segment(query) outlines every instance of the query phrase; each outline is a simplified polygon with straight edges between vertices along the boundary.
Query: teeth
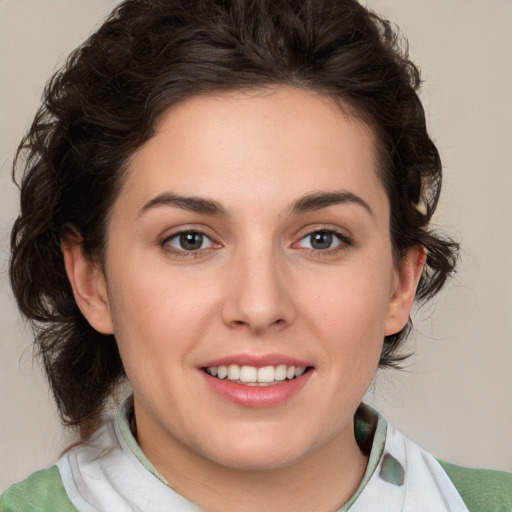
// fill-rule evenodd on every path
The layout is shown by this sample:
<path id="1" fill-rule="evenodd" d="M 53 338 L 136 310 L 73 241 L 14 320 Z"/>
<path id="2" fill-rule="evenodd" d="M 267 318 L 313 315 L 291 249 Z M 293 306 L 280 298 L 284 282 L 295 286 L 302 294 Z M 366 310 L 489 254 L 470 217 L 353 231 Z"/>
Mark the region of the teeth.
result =
<path id="1" fill-rule="evenodd" d="M 277 381 L 282 381 L 286 379 L 286 372 L 287 368 L 286 365 L 282 364 L 283 365 L 279 365 L 275 368 L 274 375 L 274 379 Z"/>
<path id="2" fill-rule="evenodd" d="M 271 366 L 266 366 L 268 367 L 263 367 L 258 369 L 257 381 L 261 383 L 269 383 L 274 381 L 274 368 Z"/>
<path id="3" fill-rule="evenodd" d="M 240 380 L 243 382 L 256 382 L 257 380 L 257 375 L 258 371 L 257 368 L 248 366 L 242 366 L 240 372 Z"/>
<path id="4" fill-rule="evenodd" d="M 240 378 L 240 367 L 237 365 L 233 364 L 228 366 L 228 372 L 227 376 L 228 380 L 239 380 Z"/>
<path id="5" fill-rule="evenodd" d="M 228 368 L 225 366 L 219 366 L 217 372 L 217 376 L 219 379 L 223 379 L 227 377 L 228 373 Z"/>
<path id="6" fill-rule="evenodd" d="M 294 378 L 299 377 L 305 372 L 305 367 L 288 366 L 283 364 L 275 366 L 268 366 L 259 368 L 250 366 L 241 366 L 234 364 L 227 366 L 209 367 L 206 369 L 207 373 L 220 379 L 226 379 L 232 381 L 238 381 L 242 383 L 254 384 L 256 383 L 267 384 L 286 380 L 290 380 Z"/>
<path id="7" fill-rule="evenodd" d="M 305 368 L 303 367 L 296 367 L 294 371 L 295 378 L 300 376 L 305 372 Z"/>

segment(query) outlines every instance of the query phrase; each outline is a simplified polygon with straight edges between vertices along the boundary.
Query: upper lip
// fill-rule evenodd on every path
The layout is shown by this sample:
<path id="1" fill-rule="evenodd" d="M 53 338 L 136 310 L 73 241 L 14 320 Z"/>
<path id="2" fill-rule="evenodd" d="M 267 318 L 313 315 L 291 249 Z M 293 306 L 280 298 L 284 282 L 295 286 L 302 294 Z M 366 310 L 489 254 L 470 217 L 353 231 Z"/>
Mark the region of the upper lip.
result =
<path id="1" fill-rule="evenodd" d="M 263 354 L 243 354 L 234 354 L 211 360 L 200 366 L 203 368 L 223 366 L 227 366 L 234 364 L 241 366 L 263 367 L 268 366 L 276 366 L 282 364 L 289 366 L 302 367 L 308 367 L 312 365 L 306 361 L 298 358 L 287 355 L 275 353 Z"/>

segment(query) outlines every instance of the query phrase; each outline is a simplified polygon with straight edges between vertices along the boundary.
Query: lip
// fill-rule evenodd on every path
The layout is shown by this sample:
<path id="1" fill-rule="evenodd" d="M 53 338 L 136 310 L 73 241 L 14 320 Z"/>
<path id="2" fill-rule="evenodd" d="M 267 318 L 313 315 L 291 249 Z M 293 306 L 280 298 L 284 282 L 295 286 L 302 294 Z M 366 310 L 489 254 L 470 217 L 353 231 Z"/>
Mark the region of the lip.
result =
<path id="1" fill-rule="evenodd" d="M 309 362 L 282 354 L 274 353 L 258 355 L 244 353 L 246 354 L 235 354 L 206 362 L 200 366 L 202 368 L 224 366 L 228 366 L 231 364 L 236 364 L 240 366 L 251 366 L 255 367 L 276 366 L 282 364 L 289 366 L 304 367 L 304 368 L 314 366 Z"/>
<path id="2" fill-rule="evenodd" d="M 308 382 L 314 372 L 315 371 L 311 368 L 300 376 L 291 380 L 281 381 L 275 384 L 264 386 L 251 386 L 242 384 L 224 379 L 219 379 L 210 375 L 202 370 L 200 372 L 210 390 L 225 400 L 239 406 L 256 409 L 276 407 L 285 404 L 298 394 Z"/>

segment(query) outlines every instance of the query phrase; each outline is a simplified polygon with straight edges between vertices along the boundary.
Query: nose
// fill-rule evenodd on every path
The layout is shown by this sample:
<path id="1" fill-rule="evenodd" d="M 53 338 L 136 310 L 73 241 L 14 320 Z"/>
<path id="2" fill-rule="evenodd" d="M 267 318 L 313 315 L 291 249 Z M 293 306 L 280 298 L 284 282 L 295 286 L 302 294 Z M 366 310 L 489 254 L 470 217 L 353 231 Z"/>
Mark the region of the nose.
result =
<path id="1" fill-rule="evenodd" d="M 226 293 L 222 311 L 223 321 L 232 328 L 245 329 L 256 335 L 280 330 L 294 321 L 295 313 L 295 307 L 291 291 L 292 285 L 286 264 L 280 256 L 270 248 L 265 249 L 260 246 L 257 251 L 241 251 L 234 258 L 225 289 Z"/>

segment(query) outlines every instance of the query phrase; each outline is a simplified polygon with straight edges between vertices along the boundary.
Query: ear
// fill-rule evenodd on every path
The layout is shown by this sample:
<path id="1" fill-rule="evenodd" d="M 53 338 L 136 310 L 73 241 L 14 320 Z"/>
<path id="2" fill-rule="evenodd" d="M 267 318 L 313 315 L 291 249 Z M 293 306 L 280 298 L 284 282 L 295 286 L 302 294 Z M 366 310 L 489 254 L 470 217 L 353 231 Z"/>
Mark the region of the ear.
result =
<path id="1" fill-rule="evenodd" d="M 422 246 L 415 246 L 408 249 L 401 260 L 399 268 L 397 272 L 397 281 L 396 290 L 390 300 L 385 331 L 386 336 L 394 334 L 404 328 L 409 318 L 409 314 L 413 304 L 417 287 L 423 268 L 426 258 L 426 249 Z"/>
<path id="2" fill-rule="evenodd" d="M 100 265 L 85 254 L 83 250 L 82 237 L 73 233 L 68 233 L 61 241 L 61 247 L 64 257 L 66 272 L 72 288 L 76 303 L 84 316 L 93 328 L 104 334 L 113 334 L 113 328 L 105 279 Z"/>

